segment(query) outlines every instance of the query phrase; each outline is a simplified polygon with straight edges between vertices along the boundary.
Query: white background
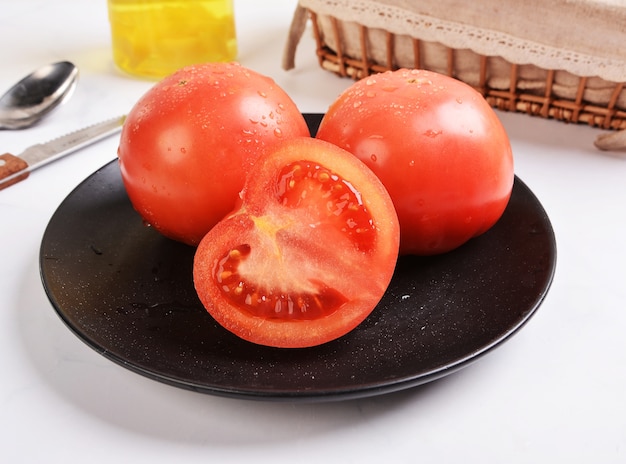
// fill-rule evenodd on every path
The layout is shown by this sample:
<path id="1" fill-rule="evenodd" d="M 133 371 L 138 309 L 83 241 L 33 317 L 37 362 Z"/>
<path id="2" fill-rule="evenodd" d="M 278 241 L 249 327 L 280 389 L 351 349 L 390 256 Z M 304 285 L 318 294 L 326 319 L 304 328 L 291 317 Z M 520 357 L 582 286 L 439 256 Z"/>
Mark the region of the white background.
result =
<path id="1" fill-rule="evenodd" d="M 626 317 L 624 281 L 626 274 L 626 155 L 599 153 L 592 145 L 600 130 L 508 113 L 498 113 L 510 135 L 516 160 L 516 173 L 539 197 L 554 225 L 558 247 L 557 271 L 551 291 L 537 314 L 515 337 L 473 365 L 443 380 L 399 393 L 362 400 L 322 404 L 271 403 L 221 398 L 178 389 L 143 378 L 101 357 L 75 337 L 57 317 L 42 288 L 38 268 L 38 252 L 43 231 L 58 204 L 81 180 L 115 157 L 117 142 L 115 136 L 33 173 L 27 180 L 0 193 L 0 461 L 8 463 L 127 462 L 255 462 L 259 463 L 316 462 L 367 463 L 371 462 L 590 463 L 626 463 Z M 0 88 L 5 88 L 41 64 L 68 59 L 80 66 L 81 79 L 73 98 L 38 126 L 24 131 L 0 131 L 0 150 L 18 154 L 27 146 L 126 112 L 153 83 L 123 76 L 112 65 L 105 0 L 3 0 L 0 18 Z M 240 63 L 274 78 L 292 97 L 303 112 L 322 112 L 351 81 L 319 69 L 310 30 L 306 32 L 297 54 L 296 69 L 287 73 L 280 68 L 281 55 L 296 1 L 236 1 Z"/>

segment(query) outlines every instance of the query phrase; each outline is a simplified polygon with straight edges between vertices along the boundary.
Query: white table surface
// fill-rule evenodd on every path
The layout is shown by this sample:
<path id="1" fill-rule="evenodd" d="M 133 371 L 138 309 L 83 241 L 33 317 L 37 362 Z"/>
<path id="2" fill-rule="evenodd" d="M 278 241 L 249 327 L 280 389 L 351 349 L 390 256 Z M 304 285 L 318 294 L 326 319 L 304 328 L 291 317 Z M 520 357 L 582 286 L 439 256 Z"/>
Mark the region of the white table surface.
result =
<path id="1" fill-rule="evenodd" d="M 133 373 L 99 355 L 68 331 L 49 303 L 39 278 L 38 253 L 43 232 L 56 207 L 80 181 L 116 156 L 117 139 L 112 137 L 33 173 L 29 179 L 0 193 L 0 461 L 8 463 L 127 462 L 254 462 L 258 463 L 341 462 L 619 463 L 626 459 L 626 155 L 599 153 L 592 145 L 599 130 L 507 113 L 498 113 L 510 135 L 516 159 L 516 174 L 536 193 L 552 220 L 558 243 L 558 262 L 554 283 L 542 307 L 520 333 L 476 363 L 445 379 L 403 392 L 366 399 L 322 404 L 271 403 L 217 397 L 166 386 Z M 41 64 L 68 59 L 79 65 L 82 74 L 74 96 L 39 125 L 24 131 L 0 131 L 1 150 L 18 154 L 27 146 L 125 112 L 153 83 L 123 76 L 112 65 L 105 0 L 3 0 L 0 18 L 0 88 L 5 88 Z M 296 0 L 268 1 L 235 0 L 241 64 L 273 77 L 292 97 L 303 112 L 322 112 L 350 82 L 318 68 L 311 31 L 306 33 L 297 53 L 297 68 L 287 73 L 280 68 L 281 54 Z"/>

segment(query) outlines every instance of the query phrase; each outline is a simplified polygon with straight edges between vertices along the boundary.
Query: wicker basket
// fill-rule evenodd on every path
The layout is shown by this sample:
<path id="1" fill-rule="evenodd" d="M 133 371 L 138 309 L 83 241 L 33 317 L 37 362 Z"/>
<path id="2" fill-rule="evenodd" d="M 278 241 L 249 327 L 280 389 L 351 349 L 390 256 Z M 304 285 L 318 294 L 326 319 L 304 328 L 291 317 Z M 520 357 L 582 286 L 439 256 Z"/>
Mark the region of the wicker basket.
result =
<path id="1" fill-rule="evenodd" d="M 374 28 L 351 21 L 343 21 L 330 14 L 322 14 L 310 8 L 299 8 L 294 19 L 294 25 L 303 20 L 296 17 L 303 14 L 311 24 L 320 66 L 324 69 L 345 77 L 360 79 L 373 74 L 401 68 L 416 68 L 427 69 L 454 77 L 469 84 L 484 96 L 490 105 L 500 110 L 521 112 L 534 116 L 554 119 L 570 123 L 584 123 L 594 127 L 618 130 L 626 129 L 626 92 L 623 82 L 614 82 L 595 76 L 580 76 L 564 70 L 544 69 L 533 64 L 520 64 L 512 63 L 499 56 L 485 56 L 468 49 L 456 49 L 436 42 L 421 40 L 412 36 L 393 33 L 384 29 Z M 287 45 L 285 68 L 293 67 L 293 44 Z M 600 136 L 596 143 L 601 149 L 612 149 L 618 148 L 613 141 L 601 147 Z M 303 30 L 294 32 L 292 27 L 292 35 L 298 36 Z"/>

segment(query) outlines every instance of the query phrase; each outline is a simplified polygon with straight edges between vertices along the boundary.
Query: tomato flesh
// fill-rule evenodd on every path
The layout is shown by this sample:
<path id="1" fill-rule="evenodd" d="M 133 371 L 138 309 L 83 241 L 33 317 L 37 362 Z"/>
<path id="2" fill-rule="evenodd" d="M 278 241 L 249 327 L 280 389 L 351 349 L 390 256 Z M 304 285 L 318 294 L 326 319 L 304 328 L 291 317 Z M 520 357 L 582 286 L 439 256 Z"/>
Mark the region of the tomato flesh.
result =
<path id="1" fill-rule="evenodd" d="M 394 270 L 398 253 L 399 225 L 390 197 L 376 176 L 360 161 L 342 149 L 316 139 L 298 138 L 285 142 L 276 150 L 260 159 L 248 176 L 239 209 L 217 224 L 201 241 L 194 260 L 194 284 L 201 300 L 211 315 L 228 330 L 253 343 L 281 347 L 306 347 L 324 343 L 344 335 L 361 323 L 374 308 L 386 290 Z"/>
<path id="2" fill-rule="evenodd" d="M 250 253 L 250 245 L 242 245 L 231 250 L 218 262 L 214 272 L 215 283 L 220 286 L 225 298 L 229 299 L 232 304 L 247 311 L 254 316 L 276 319 L 315 320 L 337 311 L 348 299 L 336 290 L 325 285 L 321 282 L 311 281 L 312 285 L 316 288 L 316 292 L 292 293 L 276 293 L 271 289 L 259 287 L 248 281 L 238 272 L 238 266 Z"/>
<path id="3" fill-rule="evenodd" d="M 318 217 L 326 223 L 333 222 L 340 231 L 348 236 L 358 249 L 367 250 L 373 245 L 376 231 L 371 216 L 363 204 L 359 194 L 349 182 L 322 166 L 298 162 L 286 167 L 280 177 L 278 195 L 279 201 L 286 207 L 308 209 L 313 217 Z"/>

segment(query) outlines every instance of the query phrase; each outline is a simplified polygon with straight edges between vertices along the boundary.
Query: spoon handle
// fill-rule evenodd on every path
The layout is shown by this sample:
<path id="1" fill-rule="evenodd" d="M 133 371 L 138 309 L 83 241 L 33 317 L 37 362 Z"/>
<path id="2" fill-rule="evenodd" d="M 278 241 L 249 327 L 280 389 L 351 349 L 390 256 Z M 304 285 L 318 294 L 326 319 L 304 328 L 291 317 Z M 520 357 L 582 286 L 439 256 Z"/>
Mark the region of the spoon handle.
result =
<path id="1" fill-rule="evenodd" d="M 5 182 L 0 182 L 0 190 L 5 188 L 27 178 L 29 174 L 28 165 L 24 160 L 14 155 L 7 153 L 0 155 L 0 180 L 6 178 L 22 171 L 25 171 L 23 175 L 12 177 L 12 179 Z"/>

